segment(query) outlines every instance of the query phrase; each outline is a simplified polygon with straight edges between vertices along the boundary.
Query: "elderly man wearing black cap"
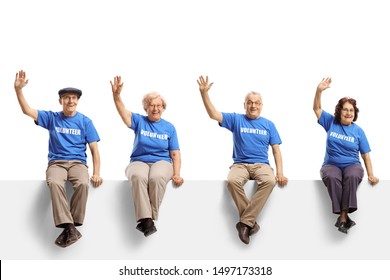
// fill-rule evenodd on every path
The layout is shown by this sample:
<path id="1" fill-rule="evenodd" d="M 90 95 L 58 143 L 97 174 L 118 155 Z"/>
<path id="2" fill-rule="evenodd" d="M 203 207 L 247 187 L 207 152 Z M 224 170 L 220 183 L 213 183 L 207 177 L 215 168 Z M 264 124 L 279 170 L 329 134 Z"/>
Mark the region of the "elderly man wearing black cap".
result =
<path id="1" fill-rule="evenodd" d="M 82 235 L 76 228 L 76 226 L 81 226 L 84 221 L 88 192 L 89 177 L 86 157 L 86 144 L 88 144 L 92 155 L 93 163 L 93 174 L 90 179 L 93 186 L 97 187 L 101 185 L 103 180 L 100 176 L 100 156 L 97 143 L 100 139 L 96 130 L 91 120 L 84 115 L 76 111 L 79 99 L 82 94 L 81 90 L 74 88 L 64 88 L 59 91 L 59 102 L 62 106 L 62 111 L 57 112 L 38 110 L 31 108 L 24 97 L 22 89 L 29 83 L 25 73 L 22 69 L 16 74 L 14 86 L 18 101 L 23 112 L 25 114 L 33 119 L 37 125 L 41 126 L 49 131 L 49 143 L 48 166 L 46 172 L 46 179 L 51 195 L 54 222 L 56 227 L 64 229 L 55 241 L 55 244 L 61 247 L 67 247 L 80 239 Z M 69 205 L 66 195 L 65 186 L 65 181 L 71 181 L 74 191 Z"/>

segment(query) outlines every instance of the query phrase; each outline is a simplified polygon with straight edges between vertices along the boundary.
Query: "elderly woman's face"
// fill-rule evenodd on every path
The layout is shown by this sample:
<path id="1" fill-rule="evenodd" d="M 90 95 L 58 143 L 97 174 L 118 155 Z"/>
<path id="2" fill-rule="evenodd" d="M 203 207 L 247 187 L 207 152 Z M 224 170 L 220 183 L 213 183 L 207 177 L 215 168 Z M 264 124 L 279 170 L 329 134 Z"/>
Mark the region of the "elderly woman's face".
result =
<path id="1" fill-rule="evenodd" d="M 341 111 L 340 118 L 340 120 L 341 124 L 346 125 L 348 126 L 352 124 L 355 115 L 355 111 L 354 108 L 352 104 L 348 102 L 345 102 Z"/>
<path id="2" fill-rule="evenodd" d="M 163 111 L 164 113 L 163 103 L 161 99 L 159 98 L 153 98 L 155 99 L 151 99 L 147 108 L 146 107 L 146 112 L 150 121 L 159 121 L 161 118 Z"/>

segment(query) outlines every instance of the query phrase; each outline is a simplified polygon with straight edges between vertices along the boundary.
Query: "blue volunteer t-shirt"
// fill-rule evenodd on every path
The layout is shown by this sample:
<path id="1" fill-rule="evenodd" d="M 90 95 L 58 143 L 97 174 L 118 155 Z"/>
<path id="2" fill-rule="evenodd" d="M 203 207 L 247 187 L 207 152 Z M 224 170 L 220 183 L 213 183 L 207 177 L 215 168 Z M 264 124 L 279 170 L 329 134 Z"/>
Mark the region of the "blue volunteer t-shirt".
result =
<path id="1" fill-rule="evenodd" d="M 364 154 L 371 151 L 368 141 L 364 132 L 359 126 L 353 123 L 349 126 L 346 126 L 336 122 L 334 116 L 324 111 L 323 110 L 318 123 L 324 128 L 327 133 L 326 150 L 324 161 L 323 165 L 330 164 L 338 166 L 340 168 L 344 168 L 347 166 L 360 163 L 359 157 L 359 153 Z"/>
<path id="2" fill-rule="evenodd" d="M 38 110 L 38 119 L 36 124 L 48 130 L 49 132 L 49 151 L 48 158 L 49 162 L 55 160 L 79 160 L 86 164 L 86 144 L 89 143 L 100 141 L 98 134 L 91 120 L 84 115 L 78 112 L 72 117 L 67 117 L 61 112 L 57 112 Z"/>
<path id="3" fill-rule="evenodd" d="M 178 139 L 175 127 L 169 122 L 163 119 L 156 122 L 152 122 L 145 116 L 136 113 L 132 113 L 132 120 L 131 129 L 134 130 L 135 136 L 132 154 L 131 153 L 130 162 L 139 161 L 150 163 L 154 163 L 161 160 L 172 162 L 170 155 L 170 151 L 179 150 L 179 146 Z"/>
<path id="4" fill-rule="evenodd" d="M 279 135 L 274 123 L 267 119 L 262 117 L 255 119 L 248 118 L 245 114 L 229 113 L 222 113 L 223 117 L 222 123 L 220 125 L 233 133 L 233 141 L 234 145 L 233 150 L 233 157 L 234 163 L 262 163 L 269 164 L 268 153 L 269 145 L 280 144 L 282 143 Z"/>

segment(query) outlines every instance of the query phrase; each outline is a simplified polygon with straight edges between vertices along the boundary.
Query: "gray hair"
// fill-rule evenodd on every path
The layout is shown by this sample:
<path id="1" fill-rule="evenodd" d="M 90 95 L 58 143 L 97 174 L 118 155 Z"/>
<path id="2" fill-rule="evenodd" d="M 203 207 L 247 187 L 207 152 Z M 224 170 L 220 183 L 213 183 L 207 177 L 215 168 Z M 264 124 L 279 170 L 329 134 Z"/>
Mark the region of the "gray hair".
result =
<path id="1" fill-rule="evenodd" d="M 167 105 L 164 97 L 162 96 L 157 92 L 152 92 L 145 94 L 142 100 L 142 104 L 145 111 L 149 106 L 152 100 L 155 99 L 160 98 L 162 102 L 163 109 L 165 110 Z"/>
<path id="2" fill-rule="evenodd" d="M 252 95 L 256 95 L 260 97 L 262 101 L 262 96 L 259 92 L 251 91 L 250 92 L 246 94 L 245 98 L 245 102 L 246 102 L 249 96 Z"/>

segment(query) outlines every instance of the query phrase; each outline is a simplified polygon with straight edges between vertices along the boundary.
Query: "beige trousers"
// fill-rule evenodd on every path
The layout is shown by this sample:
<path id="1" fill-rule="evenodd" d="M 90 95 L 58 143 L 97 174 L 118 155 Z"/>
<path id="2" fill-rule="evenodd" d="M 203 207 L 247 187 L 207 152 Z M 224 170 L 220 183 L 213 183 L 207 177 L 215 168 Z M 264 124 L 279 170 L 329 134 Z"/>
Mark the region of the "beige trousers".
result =
<path id="1" fill-rule="evenodd" d="M 154 163 L 146 163 L 139 161 L 132 162 L 126 167 L 125 173 L 132 187 L 132 192 L 135 209 L 135 214 L 137 221 L 144 218 L 152 218 L 153 220 L 157 220 L 160 206 L 165 193 L 167 183 L 170 181 L 173 175 L 173 167 L 171 163 L 163 160 Z"/>
<path id="2" fill-rule="evenodd" d="M 52 206 L 54 222 L 57 227 L 63 227 L 63 224 L 68 223 L 72 223 L 78 226 L 83 224 L 86 210 L 86 206 L 88 195 L 88 186 L 89 180 L 88 167 L 80 161 L 74 160 L 58 160 L 49 162 L 46 172 L 46 179 L 51 195 Z M 65 186 L 65 181 L 70 181 L 74 191 L 71 197 L 70 206 L 68 203 Z"/>
<path id="3" fill-rule="evenodd" d="M 227 180 L 227 186 L 229 191 L 238 210 L 241 222 L 253 228 L 257 218 L 276 184 L 275 176 L 273 170 L 269 165 L 260 163 L 256 164 L 247 164 L 242 163 L 238 164 L 233 164 L 230 168 Z M 256 180 L 257 184 L 257 189 L 251 198 L 248 198 L 243 187 L 248 180 Z"/>

